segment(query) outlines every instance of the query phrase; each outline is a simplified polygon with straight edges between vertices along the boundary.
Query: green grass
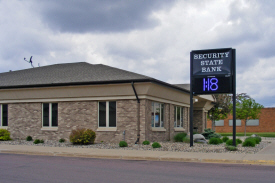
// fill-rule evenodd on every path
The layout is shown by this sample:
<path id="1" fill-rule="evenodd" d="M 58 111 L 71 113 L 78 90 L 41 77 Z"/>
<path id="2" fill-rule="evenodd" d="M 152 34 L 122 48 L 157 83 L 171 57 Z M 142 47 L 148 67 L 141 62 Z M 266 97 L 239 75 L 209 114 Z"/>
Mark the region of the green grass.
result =
<path id="1" fill-rule="evenodd" d="M 252 134 L 256 134 L 262 137 L 275 137 L 275 132 L 253 132 L 255 133 L 251 132 L 247 132 L 246 135 L 247 136 L 251 136 Z M 232 133 L 218 133 L 221 134 L 223 136 L 231 136 L 234 134 Z M 244 133 L 238 133 L 240 132 L 236 133 L 236 136 L 244 136 Z"/>

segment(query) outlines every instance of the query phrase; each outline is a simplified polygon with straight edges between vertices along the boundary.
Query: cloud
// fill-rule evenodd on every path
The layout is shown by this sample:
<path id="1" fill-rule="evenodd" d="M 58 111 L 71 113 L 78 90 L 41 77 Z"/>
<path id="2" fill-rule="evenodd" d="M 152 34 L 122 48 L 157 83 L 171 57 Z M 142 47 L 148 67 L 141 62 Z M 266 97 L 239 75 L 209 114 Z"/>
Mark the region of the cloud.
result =
<path id="1" fill-rule="evenodd" d="M 258 102 L 266 106 L 275 106 L 274 97 L 275 69 L 272 65 L 275 59 L 274 51 L 275 43 L 275 20 L 274 1 L 238 0 L 207 0 L 198 1 L 188 0 L 182 1 L 178 0 L 172 1 L 113 1 L 109 0 L 93 1 L 67 1 L 63 0 L 57 1 L 52 0 L 46 1 L 22 1 L 18 0 L 0 2 L 0 23 L 1 27 L 0 34 L 0 72 L 30 68 L 29 64 L 22 59 L 32 56 L 36 68 L 39 62 L 41 66 L 53 64 L 75 62 L 88 62 L 94 64 L 100 63 L 146 75 L 170 83 L 190 83 L 190 50 L 222 48 L 231 47 L 236 48 L 237 54 L 237 93 L 245 92 L 252 96 Z"/>
<path id="2" fill-rule="evenodd" d="M 138 29 L 147 29 L 158 25 L 158 21 L 150 16 L 153 10 L 170 7 L 173 3 L 173 1 L 163 1 L 157 0 L 153 1 L 141 0 L 137 1 L 111 0 L 86 0 L 76 1 L 58 0 L 60 1 L 52 0 L 48 0 L 46 1 L 36 1 L 37 11 L 52 30 L 63 32 L 84 33 L 89 32 L 108 33 L 128 31 Z"/>

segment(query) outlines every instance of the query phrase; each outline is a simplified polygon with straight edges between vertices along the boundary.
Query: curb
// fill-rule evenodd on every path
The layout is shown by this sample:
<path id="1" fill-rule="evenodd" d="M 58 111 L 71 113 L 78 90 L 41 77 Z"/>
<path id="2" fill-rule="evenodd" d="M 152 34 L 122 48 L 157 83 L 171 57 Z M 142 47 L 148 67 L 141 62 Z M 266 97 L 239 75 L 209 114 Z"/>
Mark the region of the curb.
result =
<path id="1" fill-rule="evenodd" d="M 183 162 L 204 163 L 211 163 L 232 164 L 243 164 L 264 165 L 268 165 L 275 166 L 275 161 L 271 160 L 237 160 L 217 159 L 209 159 L 189 158 L 182 158 L 164 157 L 160 157 L 130 156 L 109 155 L 102 155 L 88 154 L 74 153 L 54 152 L 40 152 L 28 151 L 8 150 L 0 150 L 0 153 L 15 154 L 33 155 L 44 156 L 49 156 L 70 157 L 87 158 L 108 159 L 119 159 L 123 160 L 152 161 L 164 161 L 179 162 Z"/>

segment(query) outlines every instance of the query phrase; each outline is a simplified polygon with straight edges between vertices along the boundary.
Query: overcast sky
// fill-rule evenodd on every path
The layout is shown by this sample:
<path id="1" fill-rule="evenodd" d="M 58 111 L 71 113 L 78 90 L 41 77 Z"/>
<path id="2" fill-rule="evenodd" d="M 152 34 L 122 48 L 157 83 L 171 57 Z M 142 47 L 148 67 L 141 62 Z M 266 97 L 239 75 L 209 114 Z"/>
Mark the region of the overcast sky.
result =
<path id="1" fill-rule="evenodd" d="M 45 1 L 33 0 L 0 0 L 0 72 L 5 72 L 30 68 L 30 64 L 24 61 L 25 56 L 28 60 L 32 55 L 35 67 L 61 63 L 80 62 L 87 62 L 93 64 L 104 64 L 142 74 L 173 84 L 190 83 L 190 51 L 202 49 L 226 48 L 231 47 L 236 49 L 237 56 L 237 93 L 247 93 L 259 103 L 267 107 L 275 107 L 275 1 L 271 0 L 262 1 L 258 0 L 162 0 L 77 0 L 73 1 L 63 0 L 49 0 Z"/>

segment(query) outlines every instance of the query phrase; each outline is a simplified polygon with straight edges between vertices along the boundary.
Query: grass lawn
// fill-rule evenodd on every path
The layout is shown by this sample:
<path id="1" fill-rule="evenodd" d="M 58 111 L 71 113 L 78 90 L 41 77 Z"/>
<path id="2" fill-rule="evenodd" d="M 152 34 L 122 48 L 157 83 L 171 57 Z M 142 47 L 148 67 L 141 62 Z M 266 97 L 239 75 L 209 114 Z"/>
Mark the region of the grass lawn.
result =
<path id="1" fill-rule="evenodd" d="M 256 134 L 262 137 L 275 137 L 275 132 L 253 132 L 255 133 L 251 132 L 247 132 L 246 135 L 247 136 L 251 136 L 252 134 Z M 217 133 L 222 135 L 223 136 L 231 136 L 234 134 L 232 133 L 218 133 L 217 131 Z M 244 133 L 242 133 L 238 132 L 237 134 L 236 132 L 236 136 L 244 136 Z"/>

